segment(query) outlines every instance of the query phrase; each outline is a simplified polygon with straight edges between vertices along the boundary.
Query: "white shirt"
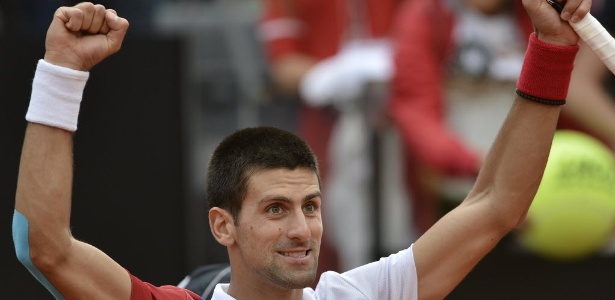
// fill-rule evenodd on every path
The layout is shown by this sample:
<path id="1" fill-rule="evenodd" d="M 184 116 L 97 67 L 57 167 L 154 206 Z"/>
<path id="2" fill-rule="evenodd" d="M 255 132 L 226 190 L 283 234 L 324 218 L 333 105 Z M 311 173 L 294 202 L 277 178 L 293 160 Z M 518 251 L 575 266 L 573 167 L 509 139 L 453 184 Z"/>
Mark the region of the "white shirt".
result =
<path id="1" fill-rule="evenodd" d="M 417 277 L 415 264 L 411 245 L 411 247 L 371 263 L 340 274 L 336 272 L 329 271 L 322 274 L 315 290 L 308 287 L 303 290 L 303 300 L 346 299 L 409 299 L 413 300 L 417 299 Z M 218 284 L 215 289 L 212 300 L 236 300 L 227 293 L 229 284 Z"/>

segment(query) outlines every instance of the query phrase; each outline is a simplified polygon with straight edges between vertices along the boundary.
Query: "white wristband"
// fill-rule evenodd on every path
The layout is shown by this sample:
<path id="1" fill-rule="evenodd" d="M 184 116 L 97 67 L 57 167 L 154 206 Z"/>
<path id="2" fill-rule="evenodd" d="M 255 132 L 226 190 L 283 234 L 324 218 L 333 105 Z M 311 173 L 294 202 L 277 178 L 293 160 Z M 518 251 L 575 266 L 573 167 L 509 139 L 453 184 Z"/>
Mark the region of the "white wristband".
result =
<path id="1" fill-rule="evenodd" d="M 38 63 L 33 82 L 31 98 L 28 110 L 26 116 L 26 121 L 64 129 L 72 132 L 76 131 L 79 111 L 83 92 L 90 72 L 76 70 L 51 64 L 41 59 Z"/>

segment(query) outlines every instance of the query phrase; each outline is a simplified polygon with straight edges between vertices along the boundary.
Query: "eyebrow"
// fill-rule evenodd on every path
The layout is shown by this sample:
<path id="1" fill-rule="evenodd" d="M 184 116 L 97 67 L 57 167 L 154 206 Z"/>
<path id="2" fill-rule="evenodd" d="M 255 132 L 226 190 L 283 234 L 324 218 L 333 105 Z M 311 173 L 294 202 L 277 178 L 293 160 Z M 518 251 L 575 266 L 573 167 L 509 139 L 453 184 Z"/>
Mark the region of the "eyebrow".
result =
<path id="1" fill-rule="evenodd" d="M 288 197 L 280 195 L 266 195 L 258 201 L 258 203 L 259 207 L 262 203 L 274 200 L 277 201 L 288 203 L 293 203 L 292 199 L 288 198 Z M 322 196 L 320 192 L 316 192 L 307 195 L 303 198 L 303 202 Z"/>

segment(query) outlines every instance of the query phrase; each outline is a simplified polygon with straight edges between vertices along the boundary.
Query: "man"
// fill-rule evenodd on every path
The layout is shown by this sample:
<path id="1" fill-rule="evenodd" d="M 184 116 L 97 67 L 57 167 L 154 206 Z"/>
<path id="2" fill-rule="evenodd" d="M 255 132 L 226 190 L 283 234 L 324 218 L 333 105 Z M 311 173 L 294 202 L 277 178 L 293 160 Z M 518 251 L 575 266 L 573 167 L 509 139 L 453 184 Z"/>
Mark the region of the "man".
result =
<path id="1" fill-rule="evenodd" d="M 475 186 L 463 203 L 446 215 L 406 250 L 342 274 L 331 272 L 324 273 L 315 290 L 308 287 L 316 275 L 316 266 L 322 232 L 320 184 L 316 163 L 312 153 L 300 139 L 281 130 L 269 128 L 244 129 L 225 139 L 213 155 L 209 168 L 209 175 L 208 196 L 213 206 L 208 213 L 211 229 L 215 238 L 228 249 L 232 273 L 231 283 L 217 285 L 213 299 L 443 299 L 497 243 L 506 234 L 523 219 L 539 185 L 560 111 L 565 99 L 579 38 L 565 20 L 577 20 L 589 12 L 590 0 L 568 0 L 561 18 L 544 0 L 523 0 L 537 30 L 530 39 L 525 64 L 519 80 L 516 100 L 482 168 Z M 141 281 L 99 250 L 72 237 L 69 223 L 72 181 L 72 136 L 76 128 L 81 95 L 90 69 L 105 58 L 119 50 L 129 23 L 101 5 L 81 3 L 72 8 L 62 7 L 56 11 L 47 35 L 45 58 L 40 61 L 35 75 L 18 181 L 13 229 L 16 251 L 20 260 L 39 281 L 58 299 L 199 299 L 196 294 L 171 286 L 155 287 Z"/>

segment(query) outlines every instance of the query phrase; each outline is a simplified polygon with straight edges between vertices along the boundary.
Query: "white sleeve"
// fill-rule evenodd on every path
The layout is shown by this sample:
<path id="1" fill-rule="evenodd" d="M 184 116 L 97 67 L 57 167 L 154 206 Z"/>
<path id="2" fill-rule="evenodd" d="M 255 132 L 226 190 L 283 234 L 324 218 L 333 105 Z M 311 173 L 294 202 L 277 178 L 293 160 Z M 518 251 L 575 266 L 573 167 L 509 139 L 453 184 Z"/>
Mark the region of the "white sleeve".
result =
<path id="1" fill-rule="evenodd" d="M 411 247 L 369 264 L 362 266 L 341 274 L 334 272 L 327 272 L 323 273 L 315 291 L 316 298 L 321 300 L 342 299 L 409 299 L 416 300 L 418 285 L 416 268 L 411 245 Z"/>

